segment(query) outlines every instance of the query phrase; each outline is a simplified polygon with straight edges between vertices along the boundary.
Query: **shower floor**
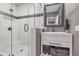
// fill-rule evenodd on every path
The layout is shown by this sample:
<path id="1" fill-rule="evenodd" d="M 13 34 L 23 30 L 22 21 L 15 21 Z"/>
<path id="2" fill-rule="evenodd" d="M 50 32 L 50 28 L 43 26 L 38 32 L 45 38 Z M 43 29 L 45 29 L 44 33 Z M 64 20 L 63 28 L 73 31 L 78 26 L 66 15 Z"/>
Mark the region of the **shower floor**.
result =
<path id="1" fill-rule="evenodd" d="M 29 56 L 31 54 L 31 50 L 32 49 L 28 48 L 28 46 L 15 46 L 14 48 L 13 46 L 12 54 L 15 56 Z M 9 50 L 4 51 L 6 50 L 1 50 L 0 52 L 0 56 L 9 56 L 10 52 L 9 54 Z M 7 49 L 7 48 L 6 47 L 6 49 Z"/>

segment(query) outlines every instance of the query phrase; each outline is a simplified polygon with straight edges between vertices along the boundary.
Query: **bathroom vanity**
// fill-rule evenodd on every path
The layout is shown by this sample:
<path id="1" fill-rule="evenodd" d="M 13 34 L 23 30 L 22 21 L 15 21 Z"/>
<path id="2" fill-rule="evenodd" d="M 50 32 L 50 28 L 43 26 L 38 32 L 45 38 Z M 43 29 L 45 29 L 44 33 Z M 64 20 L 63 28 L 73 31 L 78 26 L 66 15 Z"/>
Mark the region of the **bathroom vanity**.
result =
<path id="1" fill-rule="evenodd" d="M 71 33 L 59 32 L 42 32 L 41 35 L 41 55 L 43 56 L 47 56 L 45 55 L 50 56 L 71 56 L 72 54 L 72 34 Z"/>

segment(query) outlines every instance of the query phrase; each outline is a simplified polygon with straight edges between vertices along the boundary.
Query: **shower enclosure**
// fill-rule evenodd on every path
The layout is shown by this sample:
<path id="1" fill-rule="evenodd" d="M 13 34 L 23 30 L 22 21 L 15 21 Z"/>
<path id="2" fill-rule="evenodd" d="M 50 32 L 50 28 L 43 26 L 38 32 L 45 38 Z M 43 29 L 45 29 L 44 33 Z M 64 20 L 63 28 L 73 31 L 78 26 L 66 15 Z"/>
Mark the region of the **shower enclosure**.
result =
<path id="1" fill-rule="evenodd" d="M 0 55 L 3 56 L 27 56 L 31 55 L 31 39 L 30 32 L 32 27 L 43 27 L 43 15 L 41 13 L 42 11 L 41 10 L 43 9 L 41 4 L 36 3 L 38 4 L 32 3 L 24 3 L 26 4 L 20 3 L 21 4 L 17 3 L 15 4 L 11 4 L 11 8 L 9 9 L 10 15 L 6 14 L 7 13 L 1 14 L 0 12 Z M 16 10 L 17 8 L 16 15 L 19 15 L 15 17 L 14 15 L 15 9 L 14 11 L 12 5 L 16 5 Z"/>

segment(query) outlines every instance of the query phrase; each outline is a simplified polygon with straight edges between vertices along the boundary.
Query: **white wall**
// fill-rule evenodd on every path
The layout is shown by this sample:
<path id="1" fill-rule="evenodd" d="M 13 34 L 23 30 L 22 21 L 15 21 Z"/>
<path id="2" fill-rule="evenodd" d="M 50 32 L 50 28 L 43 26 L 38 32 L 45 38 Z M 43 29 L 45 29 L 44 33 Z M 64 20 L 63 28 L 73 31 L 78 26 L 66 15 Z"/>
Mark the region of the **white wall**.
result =
<path id="1" fill-rule="evenodd" d="M 38 14 L 38 13 L 43 13 L 43 6 L 40 6 L 40 4 L 39 3 L 35 3 L 35 4 L 34 3 L 24 3 L 24 4 L 23 3 L 22 4 L 16 4 L 16 9 L 17 11 L 16 11 L 16 16 L 23 16 L 23 15 L 28 15 L 28 11 L 29 11 L 29 15 L 33 15 L 34 14 L 34 10 L 35 10 L 35 14 Z M 34 8 L 36 8 L 34 9 Z"/>
<path id="2" fill-rule="evenodd" d="M 20 4 L 16 5 L 16 16 L 22 16 L 30 14 L 28 15 L 33 14 L 34 14 L 34 4 L 30 4 L 26 3 L 24 4 Z"/>
<path id="3" fill-rule="evenodd" d="M 0 10 L 1 10 L 5 12 L 10 13 L 9 10 L 11 8 L 11 4 L 7 3 L 0 3 Z"/>
<path id="4" fill-rule="evenodd" d="M 79 4 L 77 3 L 66 3 L 65 6 L 65 20 L 67 17 L 70 21 L 70 23 L 71 29 L 70 27 L 71 32 L 74 32 L 76 24 L 77 25 L 79 25 Z"/>
<path id="5" fill-rule="evenodd" d="M 13 3 L 11 8 L 11 3 L 0 3 L 0 10 L 5 12 L 11 14 L 9 9 L 13 8 L 12 9 L 14 10 L 13 13 L 14 15 L 15 11 L 15 6 Z"/>
<path id="6" fill-rule="evenodd" d="M 45 5 L 41 3 L 41 6 L 39 3 L 35 3 L 35 14 L 42 13 L 44 13 L 44 7 L 43 9 L 44 6 Z"/>

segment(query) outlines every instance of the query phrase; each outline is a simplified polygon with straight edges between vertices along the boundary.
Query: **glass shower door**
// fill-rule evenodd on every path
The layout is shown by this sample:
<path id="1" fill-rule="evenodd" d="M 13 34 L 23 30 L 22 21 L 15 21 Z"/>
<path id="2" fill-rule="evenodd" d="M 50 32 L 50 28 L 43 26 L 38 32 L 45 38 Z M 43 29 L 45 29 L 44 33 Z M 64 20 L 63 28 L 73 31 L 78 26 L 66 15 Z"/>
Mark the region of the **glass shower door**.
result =
<path id="1" fill-rule="evenodd" d="M 28 48 L 29 50 L 28 46 L 29 42 L 28 43 L 29 38 L 28 33 L 29 32 L 28 28 L 29 30 L 28 25 L 28 19 L 16 19 L 18 20 L 13 20 L 12 23 L 13 24 L 12 29 L 13 27 L 12 36 L 13 36 L 12 41 L 13 41 L 12 48 L 12 52 L 14 56 L 28 56 L 29 54 L 28 50 L 29 52 Z"/>
<path id="2" fill-rule="evenodd" d="M 0 56 L 9 56 L 11 52 L 11 21 L 10 17 L 2 15 L 0 15 Z"/>
<path id="3" fill-rule="evenodd" d="M 31 28 L 34 27 L 39 27 L 40 26 L 41 28 L 41 25 L 36 25 L 38 24 L 40 20 L 39 18 L 39 21 L 37 20 L 38 18 L 36 20 L 38 21 L 35 21 L 35 17 L 34 18 L 35 14 L 35 4 L 25 4 L 28 5 L 28 9 L 27 7 L 25 8 L 29 10 L 27 11 L 26 9 L 27 13 L 26 11 L 28 17 L 28 15 L 32 15 L 32 17 L 29 17 L 21 19 L 16 19 L 12 18 L 9 16 L 0 15 L 0 55 L 5 55 L 9 56 L 7 55 L 12 56 L 12 55 L 15 56 L 26 56 L 31 55 Z M 12 11 L 11 10 L 11 15 L 13 15 Z M 23 14 L 23 9 L 22 12 Z M 11 8 L 12 10 L 12 7 Z"/>
<path id="4" fill-rule="evenodd" d="M 14 19 L 11 20 L 11 17 L 6 16 L 2 15 L 0 15 L 0 56 L 28 56 L 30 51 L 29 44 L 29 23 L 28 18 L 22 19 L 16 19 L 18 20 Z M 12 27 L 12 31 L 11 29 Z M 12 43 L 11 41 L 12 39 Z"/>
<path id="5" fill-rule="evenodd" d="M 12 41 L 13 41 L 12 48 L 12 52 L 14 56 L 27 56 L 31 55 L 31 36 L 30 31 L 31 33 L 31 28 L 34 27 L 34 17 L 29 18 L 31 17 L 26 17 L 28 18 L 17 19 L 13 20 L 12 23 L 12 38 L 13 36 Z M 33 16 L 34 12 L 34 9 L 31 8 L 34 8 L 34 4 L 29 4 L 31 3 L 27 4 L 25 4 L 29 6 L 25 8 L 26 12 L 27 15 L 31 15 L 32 14 Z M 22 10 L 21 9 L 22 13 L 24 13 L 22 12 L 26 13 Z M 21 12 L 20 12 L 20 13 L 21 13 Z"/>

